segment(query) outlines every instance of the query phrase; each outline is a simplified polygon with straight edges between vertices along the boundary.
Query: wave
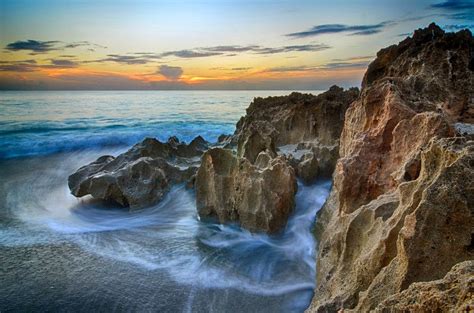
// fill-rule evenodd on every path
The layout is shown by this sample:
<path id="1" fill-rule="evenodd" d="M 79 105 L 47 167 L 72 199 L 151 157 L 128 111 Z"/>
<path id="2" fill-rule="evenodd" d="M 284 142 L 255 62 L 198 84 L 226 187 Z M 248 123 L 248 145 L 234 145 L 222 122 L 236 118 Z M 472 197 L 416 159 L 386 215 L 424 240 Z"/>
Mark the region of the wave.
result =
<path id="1" fill-rule="evenodd" d="M 112 147 L 117 148 L 127 148 L 137 143 L 147 137 L 154 137 L 165 142 L 170 136 L 175 136 L 188 143 L 194 138 L 196 133 L 202 134 L 207 141 L 216 142 L 219 135 L 233 133 L 235 126 L 229 123 L 213 123 L 197 121 L 194 122 L 168 122 L 148 123 L 136 122 L 133 127 L 127 124 L 110 124 L 102 126 L 92 126 L 68 125 L 61 123 L 54 123 L 46 125 L 37 125 L 28 123 L 28 125 L 1 126 L 0 134 L 2 138 L 0 142 L 0 160 L 21 157 L 26 157 L 76 151 L 95 150 Z"/>
<path id="2" fill-rule="evenodd" d="M 94 153 L 72 155 L 57 162 L 57 157 L 36 165 L 45 169 L 42 175 L 35 175 L 35 171 L 29 172 L 32 164 L 40 160 L 30 160 L 31 165 L 25 166 L 25 161 L 17 160 L 18 168 L 10 167 L 20 178 L 10 184 L 5 201 L 9 218 L 23 222 L 22 228 L 12 226 L 0 229 L 0 245 L 14 247 L 33 245 L 55 245 L 65 242 L 73 243 L 88 253 L 116 262 L 120 262 L 152 272 L 163 271 L 180 286 L 187 286 L 195 291 L 211 289 L 233 290 L 260 296 L 284 296 L 292 295 L 291 306 L 296 306 L 290 311 L 299 311 L 307 305 L 313 293 L 315 270 L 315 242 L 310 230 L 313 224 L 317 210 L 321 207 L 327 197 L 331 184 L 328 180 L 311 186 L 298 185 L 297 206 L 283 233 L 273 236 L 261 233 L 251 233 L 234 225 L 223 225 L 199 221 L 196 211 L 194 193 L 183 186 L 176 186 L 161 203 L 153 207 L 131 213 L 114 207 L 105 207 L 89 199 L 79 200 L 69 194 L 64 178 L 72 169 L 85 161 L 95 157 Z M 190 308 L 195 300 L 191 294 L 189 300 Z"/>

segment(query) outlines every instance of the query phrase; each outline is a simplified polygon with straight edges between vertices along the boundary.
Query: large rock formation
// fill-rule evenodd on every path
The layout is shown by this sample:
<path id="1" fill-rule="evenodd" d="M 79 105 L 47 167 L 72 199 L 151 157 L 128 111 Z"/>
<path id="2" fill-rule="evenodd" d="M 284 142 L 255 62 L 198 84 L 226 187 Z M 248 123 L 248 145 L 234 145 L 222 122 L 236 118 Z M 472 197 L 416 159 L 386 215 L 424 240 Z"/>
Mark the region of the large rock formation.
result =
<path id="1" fill-rule="evenodd" d="M 284 226 L 294 206 L 294 196 L 296 192 L 296 181 L 294 170 L 288 166 L 283 156 L 273 158 L 265 152 L 261 152 L 257 157 L 254 165 L 247 158 L 237 158 L 230 150 L 215 148 L 206 152 L 202 159 L 202 163 L 196 177 L 196 196 L 198 213 L 202 217 L 215 217 L 222 223 L 232 221 L 239 222 L 241 226 L 252 231 L 263 231 L 271 233 L 278 231 Z"/>
<path id="2" fill-rule="evenodd" d="M 201 137 L 197 137 L 188 145 L 182 143 L 175 137 L 171 137 L 166 144 L 152 138 L 147 138 L 124 153 L 115 158 L 111 156 L 103 156 L 90 164 L 82 167 L 69 177 L 68 182 L 71 192 L 74 196 L 79 197 L 90 195 L 94 198 L 109 201 L 113 201 L 123 206 L 133 209 L 145 207 L 156 203 L 162 199 L 173 185 L 187 181 L 196 173 L 200 157 L 208 147 L 208 143 Z"/>
<path id="3" fill-rule="evenodd" d="M 246 116 L 242 117 L 237 124 L 235 135 L 237 138 L 239 155 L 247 158 L 253 162 L 260 151 L 265 150 L 287 155 L 290 159 L 290 163 L 295 169 L 298 176 L 308 183 L 312 182 L 317 176 L 331 176 L 338 158 L 339 146 L 339 139 L 343 125 L 345 112 L 351 102 L 357 98 L 359 91 L 356 87 L 345 91 L 340 87 L 332 86 L 329 90 L 319 95 L 293 93 L 288 96 L 261 98 L 256 98 L 246 110 Z"/>
<path id="4" fill-rule="evenodd" d="M 394 46 L 381 50 L 365 74 L 361 96 L 348 108 L 341 138 L 340 155 L 334 175 L 334 185 L 329 198 L 321 212 L 316 226 L 319 243 L 317 266 L 317 288 L 309 311 L 330 312 L 343 308 L 349 311 L 389 310 L 416 309 L 408 299 L 422 303 L 435 303 L 434 295 L 443 299 L 464 291 L 445 291 L 439 282 L 423 283 L 443 278 L 457 263 L 474 259 L 474 142 L 458 133 L 456 125 L 474 123 L 474 40 L 470 32 L 445 33 L 433 23 L 428 28 L 416 31 L 413 36 Z M 445 279 L 447 284 L 458 284 L 462 277 L 472 275 L 472 265 L 459 270 L 457 266 Z M 436 304 L 441 310 L 450 304 Z"/>
<path id="5" fill-rule="evenodd" d="M 389 297 L 377 306 L 375 310 L 377 312 L 471 312 L 474 308 L 473 292 L 474 282 L 474 260 L 459 263 L 453 267 L 443 279 L 426 282 L 417 282 L 412 284 L 408 289 Z"/>
<path id="6" fill-rule="evenodd" d="M 277 232 L 283 228 L 294 206 L 294 198 L 296 191 L 296 182 L 295 171 L 305 182 L 311 182 L 318 175 L 331 175 L 338 155 L 338 142 L 344 119 L 344 113 L 348 106 L 358 95 L 358 89 L 345 90 L 335 86 L 328 91 L 318 96 L 295 93 L 282 97 L 256 98 L 247 110 L 247 115 L 238 122 L 236 131 L 233 137 L 221 137 L 220 144 L 231 146 L 233 141 L 237 143 L 236 156 L 231 150 L 219 148 L 209 150 L 203 156 L 195 181 L 198 213 L 202 218 L 215 217 L 221 222 L 238 222 L 243 227 L 253 231 Z"/>

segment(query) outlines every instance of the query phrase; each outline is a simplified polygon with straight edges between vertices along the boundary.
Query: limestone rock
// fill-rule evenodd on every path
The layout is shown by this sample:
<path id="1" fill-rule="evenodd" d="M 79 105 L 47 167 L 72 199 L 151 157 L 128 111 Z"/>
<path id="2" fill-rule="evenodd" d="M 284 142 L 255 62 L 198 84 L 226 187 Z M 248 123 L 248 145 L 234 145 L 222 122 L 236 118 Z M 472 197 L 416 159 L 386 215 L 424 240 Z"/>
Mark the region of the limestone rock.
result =
<path id="1" fill-rule="evenodd" d="M 271 233 L 279 231 L 286 223 L 289 215 L 294 207 L 294 196 L 297 188 L 294 171 L 281 156 L 273 158 L 265 152 L 260 152 L 254 165 L 245 157 L 240 158 L 232 154 L 230 150 L 219 148 L 214 148 L 207 151 L 202 158 L 202 163 L 196 175 L 196 196 L 198 212 L 201 218 L 216 217 L 221 223 L 230 222 L 237 222 L 243 227 L 252 231 L 263 231 Z"/>
<path id="2" fill-rule="evenodd" d="M 109 201 L 113 201 L 121 205 L 132 209 L 145 207 L 156 203 L 164 197 L 173 184 L 181 183 L 190 180 L 197 170 L 200 155 L 207 149 L 207 142 L 201 137 L 197 137 L 188 145 L 182 143 L 175 137 L 171 137 L 166 144 L 152 138 L 147 138 L 116 158 L 112 156 L 102 156 L 90 164 L 82 167 L 68 178 L 68 184 L 72 194 L 79 198 L 90 194 L 94 198 Z"/>
<path id="3" fill-rule="evenodd" d="M 309 155 L 304 164 L 298 164 L 304 161 L 300 158 L 294 158 L 292 163 L 298 175 L 306 182 L 310 182 L 321 173 L 331 176 L 338 156 L 338 146 L 346 109 L 357 97 L 359 93 L 357 87 L 344 91 L 341 87 L 333 86 L 328 91 L 316 96 L 308 94 L 293 93 L 288 96 L 261 98 L 255 98 L 247 110 L 246 116 L 241 118 L 237 125 L 234 137 L 238 137 L 238 145 L 239 157 L 245 157 L 253 163 L 261 150 L 273 155 L 278 151 L 289 156 L 291 152 L 287 151 L 287 147 L 306 143 L 313 154 L 312 161 L 308 163 Z M 327 162 L 328 154 L 320 156 L 319 152 L 325 153 L 332 150 L 330 158 L 334 162 Z M 316 161 L 320 161 L 319 166 L 315 166 Z"/>
<path id="4" fill-rule="evenodd" d="M 388 298 L 376 307 L 375 312 L 436 312 L 471 312 L 474 308 L 474 261 L 471 260 L 460 263 L 454 266 L 443 279 L 427 282 L 420 282 L 414 283 L 407 289 Z"/>
<path id="5" fill-rule="evenodd" d="M 319 241 L 317 268 L 317 288 L 309 311 L 371 311 L 384 302 L 383 311 L 397 310 L 397 306 L 391 299 L 402 299 L 398 295 L 415 283 L 433 281 L 443 278 L 455 264 L 474 259 L 473 239 L 474 219 L 474 144 L 467 136 L 457 137 L 456 123 L 472 124 L 474 120 L 474 80 L 473 63 L 474 40 L 470 32 L 445 33 L 433 23 L 428 28 L 416 31 L 412 37 L 379 52 L 376 59 L 369 67 L 363 81 L 361 95 L 347 110 L 340 145 L 340 155 L 334 175 L 334 184 L 329 198 L 318 216 L 316 231 Z M 417 296 L 411 294 L 412 300 L 423 301 Z"/>

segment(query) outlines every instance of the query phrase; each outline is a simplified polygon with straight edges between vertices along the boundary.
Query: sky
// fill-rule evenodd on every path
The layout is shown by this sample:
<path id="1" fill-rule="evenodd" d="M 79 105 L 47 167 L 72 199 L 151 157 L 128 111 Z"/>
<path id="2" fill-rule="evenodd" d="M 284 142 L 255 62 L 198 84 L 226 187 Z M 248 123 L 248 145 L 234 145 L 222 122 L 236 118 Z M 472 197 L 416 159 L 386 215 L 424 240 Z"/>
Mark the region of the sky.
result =
<path id="1" fill-rule="evenodd" d="M 179 89 L 265 89 L 306 90 L 324 89 L 335 84 L 345 87 L 359 86 L 367 66 L 381 48 L 397 43 L 412 34 L 413 30 L 435 22 L 447 31 L 456 31 L 467 28 L 474 32 L 474 0 L 353 0 L 349 1 L 335 0 L 264 0 L 258 1 L 240 0 L 175 0 L 128 0 L 0 0 L 0 89 L 39 90 L 93 90 L 140 89 L 148 90 Z"/>

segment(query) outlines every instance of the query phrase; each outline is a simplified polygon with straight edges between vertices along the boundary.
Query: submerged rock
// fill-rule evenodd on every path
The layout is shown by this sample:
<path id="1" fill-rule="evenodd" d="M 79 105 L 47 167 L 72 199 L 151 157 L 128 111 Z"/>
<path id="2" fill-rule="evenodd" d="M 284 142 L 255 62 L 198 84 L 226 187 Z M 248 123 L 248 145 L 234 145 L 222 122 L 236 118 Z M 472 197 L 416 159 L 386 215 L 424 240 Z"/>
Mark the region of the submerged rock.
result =
<path id="1" fill-rule="evenodd" d="M 252 231 L 276 232 L 286 225 L 287 220 L 294 207 L 294 195 L 296 191 L 296 181 L 294 170 L 288 165 L 283 157 L 272 158 L 268 153 L 262 151 L 257 157 L 254 165 L 248 159 L 235 157 L 229 149 L 215 148 L 206 152 L 202 158 L 202 163 L 196 175 L 196 197 L 198 213 L 202 217 L 216 217 L 221 223 L 230 222 L 237 222 L 243 227 Z"/>
<path id="2" fill-rule="evenodd" d="M 182 143 L 175 137 L 171 137 L 166 144 L 152 138 L 147 138 L 116 158 L 109 156 L 103 156 L 90 164 L 80 168 L 68 178 L 68 184 L 72 194 L 77 197 L 89 195 L 97 199 L 108 201 L 113 201 L 123 206 L 133 209 L 145 207 L 159 202 L 168 192 L 172 185 L 189 181 L 196 172 L 199 164 L 199 158 L 209 145 L 202 137 L 197 137 L 188 145 Z"/>
<path id="3" fill-rule="evenodd" d="M 473 63 L 474 40 L 469 30 L 448 34 L 432 23 L 428 28 L 416 31 L 412 37 L 379 52 L 375 61 L 370 65 L 364 78 L 361 97 L 348 108 L 341 137 L 340 154 L 334 175 L 334 185 L 329 198 L 319 214 L 316 227 L 319 243 L 317 266 L 317 288 L 309 311 L 319 312 L 339 310 L 365 312 L 375 309 L 385 311 L 416 310 L 418 303 L 434 304 L 429 310 L 437 308 L 453 310 L 458 306 L 450 296 L 463 294 L 456 282 L 473 273 L 472 266 L 450 273 L 446 278 L 453 290 L 448 291 L 435 280 L 441 279 L 459 262 L 474 259 L 473 239 L 474 218 L 474 142 L 467 137 L 456 137 L 455 123 L 470 124 L 474 123 L 474 80 Z M 446 299 L 446 304 L 439 303 L 430 296 Z"/>

